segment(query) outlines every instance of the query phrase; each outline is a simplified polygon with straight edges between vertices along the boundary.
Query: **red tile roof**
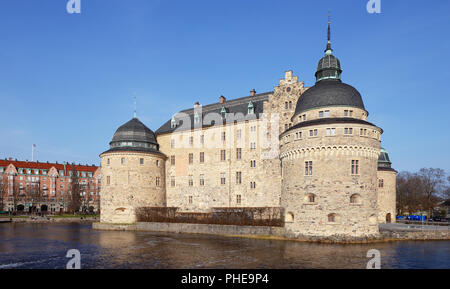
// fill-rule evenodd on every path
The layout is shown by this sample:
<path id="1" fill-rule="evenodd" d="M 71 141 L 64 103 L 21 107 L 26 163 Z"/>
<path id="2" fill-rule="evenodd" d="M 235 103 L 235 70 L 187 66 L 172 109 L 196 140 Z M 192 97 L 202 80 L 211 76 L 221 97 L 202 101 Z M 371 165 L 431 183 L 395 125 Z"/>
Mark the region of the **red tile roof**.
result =
<path id="1" fill-rule="evenodd" d="M 64 170 L 64 166 L 65 167 L 67 172 L 72 170 L 73 166 L 69 164 L 64 165 L 64 164 L 47 163 L 35 162 L 15 161 L 7 160 L 0 160 L 0 167 L 5 167 L 5 168 L 11 164 L 13 164 L 16 168 L 35 169 L 49 170 L 53 167 L 55 167 L 58 171 L 60 170 Z M 75 170 L 79 171 L 90 172 L 94 172 L 99 168 L 96 166 L 75 165 Z"/>

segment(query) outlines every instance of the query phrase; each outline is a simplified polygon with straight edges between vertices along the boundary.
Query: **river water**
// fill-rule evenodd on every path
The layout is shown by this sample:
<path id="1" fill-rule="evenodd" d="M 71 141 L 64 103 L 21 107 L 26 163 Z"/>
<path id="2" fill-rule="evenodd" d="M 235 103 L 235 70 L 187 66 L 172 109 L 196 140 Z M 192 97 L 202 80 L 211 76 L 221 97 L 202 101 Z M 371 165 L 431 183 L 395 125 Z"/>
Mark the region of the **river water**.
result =
<path id="1" fill-rule="evenodd" d="M 378 249 L 381 253 L 381 268 L 450 268 L 450 241 L 420 241 L 384 243 L 357 245 L 335 245 L 269 240 L 234 238 L 215 236 L 142 232 L 93 231 L 90 224 L 42 224 L 16 223 L 14 224 L 0 224 L 0 269 L 8 269 L 47 268 L 64 269 L 69 260 L 66 256 L 68 250 L 77 249 L 81 252 L 81 268 L 170 268 L 183 269 L 206 268 L 251 269 L 304 268 L 365 268 L 370 258 L 365 257 L 369 249 Z"/>

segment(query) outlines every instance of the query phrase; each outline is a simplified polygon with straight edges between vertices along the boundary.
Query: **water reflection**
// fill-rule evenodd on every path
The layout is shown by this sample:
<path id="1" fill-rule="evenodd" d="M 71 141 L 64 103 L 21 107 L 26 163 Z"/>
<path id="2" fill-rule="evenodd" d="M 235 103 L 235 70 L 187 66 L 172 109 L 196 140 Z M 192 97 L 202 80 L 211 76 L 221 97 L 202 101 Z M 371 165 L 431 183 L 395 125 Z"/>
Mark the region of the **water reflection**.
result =
<path id="1" fill-rule="evenodd" d="M 270 240 L 265 240 L 198 235 L 139 232 L 94 231 L 89 224 L 73 224 L 5 224 L 0 226 L 0 268 L 64 268 L 68 259 L 64 256 L 69 249 L 79 249 L 82 255 L 82 268 L 365 268 L 368 260 L 367 251 L 374 248 L 381 251 L 382 268 L 450 268 L 450 241 L 434 242 L 401 242 L 355 245 L 333 245 Z"/>

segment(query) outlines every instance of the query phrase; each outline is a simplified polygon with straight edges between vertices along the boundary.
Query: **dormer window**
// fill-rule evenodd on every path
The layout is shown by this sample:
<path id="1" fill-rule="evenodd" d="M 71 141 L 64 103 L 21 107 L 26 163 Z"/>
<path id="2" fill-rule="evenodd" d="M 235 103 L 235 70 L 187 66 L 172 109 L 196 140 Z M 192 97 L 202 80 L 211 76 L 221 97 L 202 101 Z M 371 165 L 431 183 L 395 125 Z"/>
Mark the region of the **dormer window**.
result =
<path id="1" fill-rule="evenodd" d="M 200 122 L 200 117 L 197 111 L 196 113 L 195 111 L 194 116 L 194 122 L 195 124 L 199 124 Z"/>
<path id="2" fill-rule="evenodd" d="M 225 119 L 226 118 L 226 114 L 227 112 L 225 108 L 226 107 L 222 107 L 221 112 L 222 118 Z"/>
<path id="3" fill-rule="evenodd" d="M 174 116 L 171 120 L 171 128 L 176 128 L 177 125 L 175 117 Z"/>
<path id="4" fill-rule="evenodd" d="M 250 101 L 248 105 L 248 114 L 254 114 L 254 106 L 252 102 Z"/>

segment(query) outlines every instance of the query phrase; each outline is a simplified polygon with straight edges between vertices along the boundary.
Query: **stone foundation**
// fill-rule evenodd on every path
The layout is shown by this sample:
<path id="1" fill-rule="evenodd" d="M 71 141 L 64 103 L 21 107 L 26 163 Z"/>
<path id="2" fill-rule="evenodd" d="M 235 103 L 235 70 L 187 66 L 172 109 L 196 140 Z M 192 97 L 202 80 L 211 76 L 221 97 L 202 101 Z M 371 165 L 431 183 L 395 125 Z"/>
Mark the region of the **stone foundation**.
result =
<path id="1" fill-rule="evenodd" d="M 116 224 L 94 223 L 92 228 L 99 230 L 122 231 L 137 231 L 160 232 L 174 233 L 218 235 L 227 236 L 238 236 L 252 238 L 259 238 L 285 240 L 310 242 L 331 243 L 369 243 L 393 241 L 414 240 L 450 240 L 450 230 L 436 230 L 414 231 L 384 231 L 379 235 L 375 235 L 363 237 L 353 237 L 346 235 L 335 235 L 324 237 L 316 237 L 299 235 L 293 236 L 286 232 L 285 228 L 281 227 L 251 226 L 215 225 L 208 224 L 166 223 L 155 223 L 139 222 L 134 224 Z"/>

